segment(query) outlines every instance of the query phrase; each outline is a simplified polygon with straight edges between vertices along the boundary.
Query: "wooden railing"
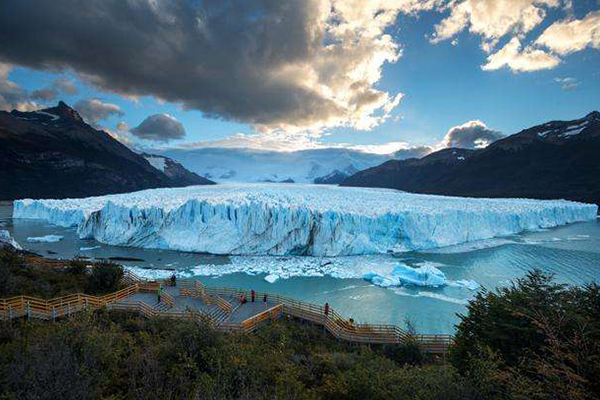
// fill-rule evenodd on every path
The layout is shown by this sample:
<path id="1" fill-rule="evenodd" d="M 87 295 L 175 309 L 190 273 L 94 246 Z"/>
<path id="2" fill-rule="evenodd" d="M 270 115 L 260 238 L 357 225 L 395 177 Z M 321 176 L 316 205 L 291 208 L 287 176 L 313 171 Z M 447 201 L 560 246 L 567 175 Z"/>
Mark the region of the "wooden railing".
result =
<path id="1" fill-rule="evenodd" d="M 163 302 L 171 308 L 172 308 L 175 306 L 175 302 L 174 298 L 168 293 L 169 292 L 163 291 L 161 295 L 161 302 Z"/>
<path id="2" fill-rule="evenodd" d="M 283 313 L 283 304 L 279 304 L 264 311 L 241 322 L 241 329 L 245 332 L 251 332 L 257 329 L 262 323 L 279 318 Z"/>
<path id="3" fill-rule="evenodd" d="M 360 324 L 352 323 L 340 315 L 336 310 L 329 308 L 325 315 L 325 306 L 300 301 L 282 295 L 259 292 L 255 292 L 255 298 L 261 302 L 266 294 L 268 301 L 282 306 L 282 314 L 322 325 L 336 338 L 354 342 L 380 344 L 391 344 L 404 343 L 411 338 L 417 341 L 424 351 L 432 353 L 446 353 L 452 342 L 452 335 L 412 335 L 395 325 L 387 324 Z M 244 289 L 221 287 L 209 287 L 204 288 L 211 297 L 218 296 L 228 296 L 235 297 L 243 295 L 249 298 L 252 292 Z"/>
<path id="4" fill-rule="evenodd" d="M 446 353 L 452 342 L 452 335 L 411 335 L 395 325 L 383 324 L 355 324 L 344 318 L 335 310 L 331 308 L 326 311 L 324 306 L 300 301 L 277 294 L 255 292 L 256 301 L 262 301 L 265 295 L 269 303 L 276 305 L 239 323 L 223 322 L 218 324 L 212 321 L 219 330 L 253 331 L 264 322 L 284 315 L 305 320 L 323 326 L 336 338 L 353 342 L 383 344 L 392 344 L 403 343 L 412 338 L 417 341 L 426 353 Z M 112 309 L 133 310 L 147 317 L 161 316 L 171 318 L 190 317 L 190 312 L 167 310 L 157 311 L 142 301 L 126 300 L 137 292 L 153 292 L 159 290 L 160 282 L 154 281 L 145 281 L 129 271 L 123 279 L 132 284 L 122 290 L 102 296 L 93 296 L 79 293 L 49 300 L 44 300 L 29 296 L 18 296 L 0 300 L 0 319 L 9 319 L 26 316 L 30 318 L 53 319 L 71 314 L 87 307 L 99 308 L 107 305 Z M 241 295 L 251 298 L 251 290 L 222 287 L 206 287 L 197 280 L 181 280 L 177 282 L 181 295 L 185 295 L 197 297 L 207 304 L 215 304 L 229 314 L 233 311 L 232 306 L 222 297 L 231 297 L 236 298 Z M 176 302 L 171 295 L 164 291 L 163 298 L 165 303 L 173 308 Z M 193 314 L 198 318 L 211 319 L 206 313 L 198 311 Z"/>
<path id="5" fill-rule="evenodd" d="M 177 281 L 177 286 L 182 296 L 194 297 L 198 298 L 203 302 L 208 305 L 212 304 L 213 300 L 206 294 L 205 287 L 198 280 L 190 279 L 182 279 Z"/>
<path id="6" fill-rule="evenodd" d="M 137 283 L 116 292 L 102 296 L 94 296 L 81 293 L 72 294 L 58 298 L 47 300 L 37 298 L 29 296 L 18 296 L 0 300 L 0 319 L 10 319 L 23 316 L 30 318 L 49 319 L 54 319 L 77 312 L 87 307 L 92 307 L 96 308 L 108 305 L 115 302 L 126 298 L 140 291 L 140 284 Z"/>
<path id="7" fill-rule="evenodd" d="M 231 314 L 233 308 L 230 303 L 224 300 L 221 296 L 217 295 L 213 297 L 217 306 L 225 311 L 227 314 Z"/>

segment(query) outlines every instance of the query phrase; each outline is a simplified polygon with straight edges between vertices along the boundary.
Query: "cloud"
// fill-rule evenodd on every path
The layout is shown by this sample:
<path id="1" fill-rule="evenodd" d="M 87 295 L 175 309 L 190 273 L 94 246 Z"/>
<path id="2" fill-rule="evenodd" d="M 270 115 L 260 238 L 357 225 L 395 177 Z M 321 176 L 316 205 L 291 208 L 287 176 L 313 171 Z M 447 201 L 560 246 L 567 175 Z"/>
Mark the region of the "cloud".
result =
<path id="1" fill-rule="evenodd" d="M 174 117 L 168 114 L 156 114 L 148 117 L 138 126 L 130 130 L 131 133 L 139 138 L 152 141 L 167 142 L 185 137 L 186 133 L 182 124 Z"/>
<path id="2" fill-rule="evenodd" d="M 583 20 L 569 19 L 557 22 L 548 27 L 535 42 L 537 45 L 545 47 L 560 55 L 565 55 L 585 49 L 587 47 L 591 47 L 596 49 L 600 49 L 600 11 L 597 11 L 588 13 Z"/>
<path id="3" fill-rule="evenodd" d="M 573 90 L 580 86 L 581 82 L 576 79 L 577 78 L 570 77 L 567 77 L 563 78 L 555 78 L 554 81 L 559 84 L 562 89 L 568 91 Z"/>
<path id="4" fill-rule="evenodd" d="M 120 121 L 117 125 L 117 130 L 123 132 L 127 132 L 129 131 L 129 127 L 127 123 L 123 121 Z"/>
<path id="5" fill-rule="evenodd" d="M 32 91 L 31 97 L 36 100 L 46 101 L 50 101 L 55 99 L 58 95 L 58 91 L 52 88 L 43 88 L 45 89 L 40 89 L 33 92 Z"/>
<path id="6" fill-rule="evenodd" d="M 22 111 L 31 111 L 37 109 L 38 105 L 32 101 L 25 90 L 15 83 L 9 80 L 9 75 L 12 69 L 12 66 L 8 64 L 0 62 L 0 110 L 10 111 L 14 109 Z"/>
<path id="7" fill-rule="evenodd" d="M 417 146 L 411 147 L 403 148 L 395 152 L 395 158 L 400 159 L 417 158 L 421 158 L 425 156 L 434 151 L 434 148 L 427 146 Z"/>
<path id="8" fill-rule="evenodd" d="M 454 147 L 471 149 L 487 147 L 491 143 L 504 137 L 499 131 L 495 131 L 487 127 L 486 124 L 478 120 L 473 120 L 459 126 L 456 126 L 448 130 L 448 131 L 441 143 L 441 147 Z"/>
<path id="9" fill-rule="evenodd" d="M 482 47 L 490 51 L 497 43 L 499 39 L 509 34 L 516 35 L 524 35 L 540 24 L 546 16 L 548 8 L 556 8 L 564 3 L 560 0 L 464 0 L 452 2 L 440 8 L 450 9 L 450 15 L 435 26 L 435 31 L 430 40 L 435 43 L 451 38 L 468 28 L 471 33 L 480 35 L 484 41 Z"/>
<path id="10" fill-rule="evenodd" d="M 289 0 L 250 2 L 243 0 L 172 1 L 168 0 L 87 0 L 83 6 L 80 1 L 41 2 L 37 0 L 3 0 L 0 4 L 0 56 L 11 63 L 36 69 L 73 70 L 80 78 L 105 90 L 128 96 L 153 96 L 160 100 L 179 103 L 186 109 L 201 110 L 205 116 L 238 121 L 256 126 L 262 131 L 281 129 L 289 131 L 344 126 L 369 129 L 384 121 L 402 96 L 377 88 L 384 63 L 394 63 L 401 55 L 400 46 L 385 30 L 395 22 L 398 12 L 410 13 L 435 7 L 441 0 L 302 0 Z M 94 46 L 90 46 L 90 38 L 94 38 Z"/>
<path id="11" fill-rule="evenodd" d="M 98 99 L 83 99 L 74 104 L 74 109 L 78 111 L 82 118 L 91 125 L 98 127 L 99 122 L 112 116 L 123 116 L 124 114 L 118 105 L 110 103 L 105 103 Z"/>
<path id="12" fill-rule="evenodd" d="M 589 47 L 600 48 L 600 11 L 592 11 L 581 21 L 572 17 L 551 24 L 538 38 L 523 44 L 528 34 L 545 21 L 550 10 L 561 9 L 572 15 L 572 1 L 568 0 L 456 0 L 436 6 L 436 11 L 450 10 L 450 14 L 435 26 L 435 32 L 429 40 L 434 43 L 453 38 L 465 29 L 482 37 L 481 48 L 487 53 L 491 53 L 482 69 L 487 70 L 496 70 L 505 66 L 516 72 L 528 72 L 554 68 L 562 62 L 560 57 Z M 503 47 L 493 52 L 504 37 L 511 38 Z"/>
<path id="13" fill-rule="evenodd" d="M 521 41 L 515 36 L 501 49 L 487 57 L 487 63 L 481 67 L 484 70 L 496 70 L 506 66 L 515 72 L 527 72 L 553 68 L 560 64 L 561 60 L 557 56 L 535 48 L 528 46 L 521 50 Z"/>
<path id="14" fill-rule="evenodd" d="M 75 85 L 74 82 L 66 78 L 58 78 L 53 84 L 54 88 L 55 88 L 63 93 L 70 95 L 73 95 L 78 94 L 79 90 L 78 89 Z"/>

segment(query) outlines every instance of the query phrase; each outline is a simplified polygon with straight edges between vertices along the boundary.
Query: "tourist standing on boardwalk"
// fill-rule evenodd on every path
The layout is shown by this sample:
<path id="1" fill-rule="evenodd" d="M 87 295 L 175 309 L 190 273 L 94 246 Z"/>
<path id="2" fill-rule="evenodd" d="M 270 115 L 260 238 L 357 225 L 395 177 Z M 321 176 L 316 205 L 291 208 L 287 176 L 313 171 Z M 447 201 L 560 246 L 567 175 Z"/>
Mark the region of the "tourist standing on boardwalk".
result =
<path id="1" fill-rule="evenodd" d="M 328 316 L 329 312 L 329 304 L 327 303 L 325 303 L 324 312 L 325 316 Z"/>
<path id="2" fill-rule="evenodd" d="M 161 301 L 162 289 L 162 285 L 159 285 L 159 287 L 157 293 L 158 303 L 162 302 Z"/>
<path id="3" fill-rule="evenodd" d="M 253 289 L 251 292 L 251 300 L 253 304 L 255 301 L 255 292 Z"/>

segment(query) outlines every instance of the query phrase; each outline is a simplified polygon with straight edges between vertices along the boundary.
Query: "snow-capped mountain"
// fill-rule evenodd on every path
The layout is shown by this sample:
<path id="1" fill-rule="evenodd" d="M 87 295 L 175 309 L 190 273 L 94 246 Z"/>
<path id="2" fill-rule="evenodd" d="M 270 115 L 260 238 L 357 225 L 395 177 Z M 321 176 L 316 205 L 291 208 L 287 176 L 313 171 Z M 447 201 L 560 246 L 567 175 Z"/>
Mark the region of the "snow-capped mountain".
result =
<path id="1" fill-rule="evenodd" d="M 201 176 L 217 182 L 278 182 L 313 183 L 321 180 L 335 172 L 348 176 L 360 170 L 375 166 L 395 157 L 395 155 L 382 155 L 353 150 L 337 148 L 318 149 L 289 152 L 283 152 L 233 148 L 201 148 L 197 149 L 172 149 L 158 153 L 180 162 L 183 166 Z"/>
<path id="2" fill-rule="evenodd" d="M 178 182 L 181 186 L 198 185 L 212 184 L 214 183 L 184 168 L 181 164 L 174 160 L 165 156 L 145 153 L 140 154 L 154 167 L 166 175 L 173 180 Z"/>
<path id="3" fill-rule="evenodd" d="M 77 197 L 127 192 L 149 188 L 164 187 L 185 186 L 190 183 L 179 181 L 156 169 L 143 157 L 135 153 L 103 131 L 95 129 L 84 122 L 77 112 L 61 101 L 56 107 L 30 112 L 0 112 L 0 200 L 9 200 L 28 197 L 37 198 L 54 198 Z"/>
<path id="4" fill-rule="evenodd" d="M 583 118 L 571 121 L 554 121 L 530 128 L 495 142 L 483 149 L 476 150 L 454 149 L 445 149 L 421 158 L 401 161 L 394 160 L 360 172 L 345 180 L 341 185 L 393 188 L 418 193 L 479 197 L 519 197 L 549 199 L 567 199 L 600 204 L 600 113 L 595 111 Z"/>

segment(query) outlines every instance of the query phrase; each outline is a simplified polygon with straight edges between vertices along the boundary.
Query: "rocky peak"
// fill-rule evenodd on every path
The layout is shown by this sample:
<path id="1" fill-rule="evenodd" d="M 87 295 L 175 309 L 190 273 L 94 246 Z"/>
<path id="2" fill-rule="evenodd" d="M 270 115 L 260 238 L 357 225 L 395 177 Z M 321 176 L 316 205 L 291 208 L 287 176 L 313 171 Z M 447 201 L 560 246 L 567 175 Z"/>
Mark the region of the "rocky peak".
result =
<path id="1" fill-rule="evenodd" d="M 596 111 L 593 111 L 589 114 L 584 118 L 590 121 L 600 121 L 600 112 Z"/>
<path id="2" fill-rule="evenodd" d="M 56 114 L 62 117 L 65 117 L 73 119 L 79 122 L 83 122 L 83 120 L 77 112 L 62 101 L 59 101 L 58 106 L 44 110 L 43 111 Z"/>

